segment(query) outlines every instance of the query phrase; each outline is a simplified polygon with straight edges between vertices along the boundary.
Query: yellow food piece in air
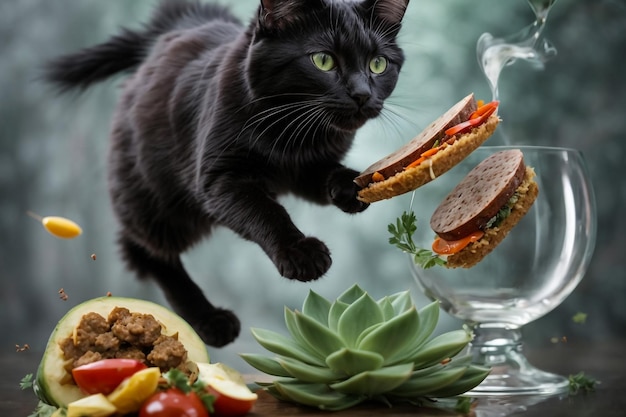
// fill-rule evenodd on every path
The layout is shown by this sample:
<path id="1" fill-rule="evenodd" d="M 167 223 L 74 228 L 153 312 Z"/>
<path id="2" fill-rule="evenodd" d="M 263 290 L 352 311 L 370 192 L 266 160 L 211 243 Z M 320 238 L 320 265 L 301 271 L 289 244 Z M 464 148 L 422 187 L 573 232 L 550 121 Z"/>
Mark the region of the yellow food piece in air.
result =
<path id="1" fill-rule="evenodd" d="M 76 223 L 66 218 L 55 216 L 47 216 L 41 220 L 44 227 L 48 232 L 57 237 L 62 238 L 68 239 L 76 237 L 82 234 L 82 228 Z"/>
<path id="2" fill-rule="evenodd" d="M 146 400 L 156 391 L 161 373 L 159 368 L 155 367 L 150 367 L 137 372 L 122 382 L 112 393 L 108 395 L 108 399 L 115 407 L 118 413 L 125 414 L 138 411 L 145 400 Z"/>
<path id="3" fill-rule="evenodd" d="M 85 416 L 96 417 L 107 417 L 113 415 L 117 410 L 115 406 L 101 393 L 99 394 L 95 394 L 75 401 L 68 404 L 66 417 L 81 417 Z"/>

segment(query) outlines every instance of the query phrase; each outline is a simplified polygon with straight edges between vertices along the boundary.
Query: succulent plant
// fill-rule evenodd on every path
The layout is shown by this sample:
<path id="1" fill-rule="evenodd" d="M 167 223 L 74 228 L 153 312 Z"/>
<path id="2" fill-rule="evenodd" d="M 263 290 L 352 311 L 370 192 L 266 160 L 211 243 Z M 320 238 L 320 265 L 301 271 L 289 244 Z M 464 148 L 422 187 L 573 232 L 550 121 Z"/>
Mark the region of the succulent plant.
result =
<path id="1" fill-rule="evenodd" d="M 471 364 L 471 357 L 459 354 L 472 339 L 472 333 L 466 329 L 455 330 L 430 338 L 439 320 L 439 303 L 434 302 L 419 310 L 414 305 L 408 291 L 400 292 L 377 301 L 355 284 L 332 302 L 311 290 L 306 298 L 301 311 L 284 308 L 285 321 L 290 337 L 268 330 L 253 328 L 251 332 L 260 345 L 277 356 L 271 357 L 260 354 L 241 354 L 242 358 L 256 369 L 278 378 L 269 383 L 260 383 L 269 393 L 280 399 L 328 410 L 346 409 L 367 400 L 378 400 L 390 405 L 399 402 L 410 402 L 420 404 L 426 399 L 459 396 L 477 385 L 489 374 L 489 369 Z"/>

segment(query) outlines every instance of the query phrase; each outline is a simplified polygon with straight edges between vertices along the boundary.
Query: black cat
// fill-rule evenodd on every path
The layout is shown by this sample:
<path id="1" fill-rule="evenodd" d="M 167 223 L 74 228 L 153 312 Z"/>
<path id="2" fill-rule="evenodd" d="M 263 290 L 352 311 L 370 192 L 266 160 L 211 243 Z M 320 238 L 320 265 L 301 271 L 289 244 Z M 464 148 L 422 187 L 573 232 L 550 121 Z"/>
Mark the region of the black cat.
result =
<path id="1" fill-rule="evenodd" d="M 405 57 L 395 41 L 409 0 L 261 0 L 257 15 L 246 28 L 225 7 L 188 0 L 166 0 L 157 8 L 150 22 L 140 30 L 124 30 L 107 42 L 49 62 L 44 76 L 63 90 L 86 87 L 119 72 L 130 71 L 114 117 L 109 160 L 109 185 L 113 208 L 121 224 L 119 242 L 124 260 L 139 276 L 152 278 L 160 285 L 172 307 L 196 329 L 208 345 L 221 346 L 235 340 L 241 327 L 236 316 L 230 311 L 212 306 L 184 269 L 179 255 L 206 236 L 216 224 L 227 227 L 241 236 L 260 245 L 284 277 L 302 281 L 316 280 L 328 270 L 332 261 L 326 244 L 300 232 L 276 197 L 287 192 L 319 204 L 333 204 L 347 213 L 362 212 L 368 205 L 357 200 L 356 171 L 341 164 L 352 143 L 356 129 L 382 112 L 383 102 L 393 91 Z"/>

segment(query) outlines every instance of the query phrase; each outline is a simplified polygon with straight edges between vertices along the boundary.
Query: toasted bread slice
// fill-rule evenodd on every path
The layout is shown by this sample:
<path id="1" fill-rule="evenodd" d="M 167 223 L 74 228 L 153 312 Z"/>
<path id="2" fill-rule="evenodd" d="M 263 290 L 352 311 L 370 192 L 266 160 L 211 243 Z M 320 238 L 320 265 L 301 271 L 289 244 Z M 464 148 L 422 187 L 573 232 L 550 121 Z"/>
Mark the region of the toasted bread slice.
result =
<path id="1" fill-rule="evenodd" d="M 456 165 L 486 141 L 492 135 L 500 121 L 499 117 L 494 114 L 489 117 L 486 122 L 478 126 L 467 133 L 460 135 L 452 145 L 445 148 L 415 167 L 400 170 L 390 177 L 378 182 L 370 183 L 358 192 L 358 198 L 362 201 L 370 203 L 394 197 L 414 190 L 442 175 Z M 418 157 L 413 155 L 413 159 L 409 158 L 405 166 Z M 423 151 L 415 153 L 419 156 Z"/>

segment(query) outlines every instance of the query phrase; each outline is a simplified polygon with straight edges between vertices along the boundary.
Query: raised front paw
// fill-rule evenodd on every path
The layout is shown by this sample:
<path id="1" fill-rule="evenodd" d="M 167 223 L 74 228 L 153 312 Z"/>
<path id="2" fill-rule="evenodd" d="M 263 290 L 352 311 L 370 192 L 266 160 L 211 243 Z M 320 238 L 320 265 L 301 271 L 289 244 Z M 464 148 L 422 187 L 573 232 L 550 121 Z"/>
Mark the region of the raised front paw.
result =
<path id="1" fill-rule="evenodd" d="M 276 255 L 274 261 L 281 275 L 287 278 L 302 281 L 310 281 L 320 278 L 330 267 L 332 262 L 329 251 L 325 244 L 316 238 L 310 237 L 304 237 L 291 246 L 283 249 Z"/>
<path id="2" fill-rule="evenodd" d="M 358 172 L 350 169 L 344 169 L 333 172 L 329 180 L 329 191 L 331 200 L 336 207 L 347 213 L 357 213 L 363 211 L 370 205 L 357 199 L 358 192 L 360 188 L 353 180 L 358 174 Z"/>
<path id="3" fill-rule="evenodd" d="M 234 341 L 240 333 L 240 321 L 233 312 L 221 308 L 217 308 L 206 313 L 200 322 L 191 324 L 206 344 L 216 347 L 221 347 Z"/>

